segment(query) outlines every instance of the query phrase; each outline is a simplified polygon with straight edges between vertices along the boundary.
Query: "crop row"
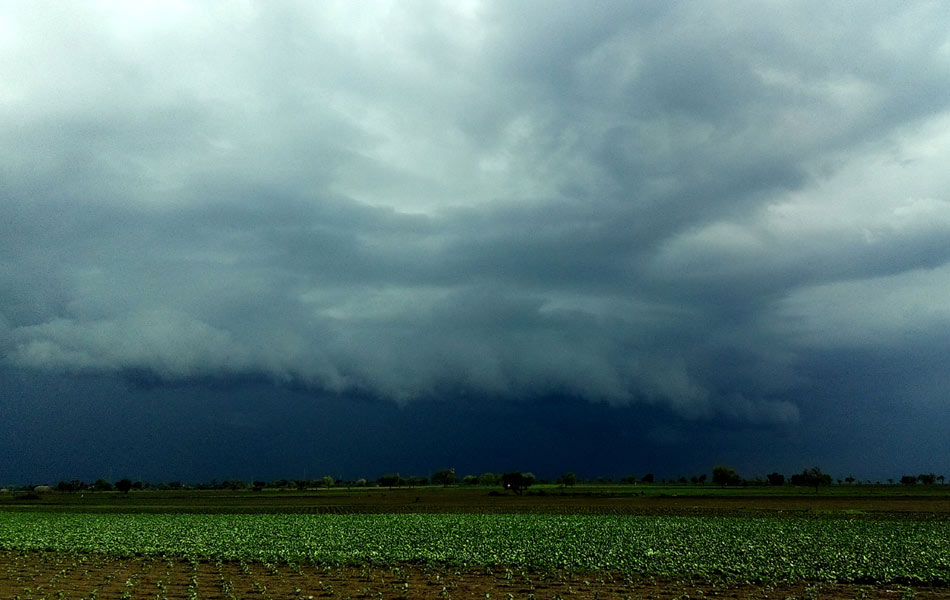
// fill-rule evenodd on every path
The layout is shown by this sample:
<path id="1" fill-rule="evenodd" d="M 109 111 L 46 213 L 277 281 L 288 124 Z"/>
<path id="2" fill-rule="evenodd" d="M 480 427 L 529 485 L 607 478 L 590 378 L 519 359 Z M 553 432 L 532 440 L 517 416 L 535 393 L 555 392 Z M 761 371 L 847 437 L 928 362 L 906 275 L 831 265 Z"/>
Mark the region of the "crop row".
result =
<path id="1" fill-rule="evenodd" d="M 805 519 L 548 515 L 403 514 L 399 515 L 252 515 L 0 513 L 0 549 L 106 554 L 112 556 L 169 556 L 196 559 L 292 563 L 302 561 L 324 564 L 360 564 L 437 563 L 467 566 L 513 566 L 543 569 L 593 570 L 681 577 L 698 576 L 757 581 L 797 580 L 950 584 L 950 522 Z"/>

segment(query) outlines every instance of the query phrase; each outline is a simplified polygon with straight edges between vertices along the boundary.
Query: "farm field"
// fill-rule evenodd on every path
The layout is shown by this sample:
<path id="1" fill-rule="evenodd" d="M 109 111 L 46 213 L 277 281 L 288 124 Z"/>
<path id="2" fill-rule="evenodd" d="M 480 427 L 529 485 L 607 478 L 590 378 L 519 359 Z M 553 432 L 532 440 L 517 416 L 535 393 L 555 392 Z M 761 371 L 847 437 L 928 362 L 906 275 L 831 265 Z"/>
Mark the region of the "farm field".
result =
<path id="1" fill-rule="evenodd" d="M 804 581 L 766 584 L 724 582 L 598 573 L 465 568 L 434 565 L 350 566 L 212 561 L 189 561 L 173 558 L 152 558 L 117 559 L 99 555 L 70 555 L 55 553 L 22 553 L 0 552 L 0 598 L 13 600 L 62 599 L 200 600 L 271 599 L 340 599 L 381 598 L 401 600 L 450 598 L 467 599 L 548 599 L 595 598 L 607 600 L 648 599 L 727 598 L 737 600 L 777 599 L 832 600 L 943 600 L 950 597 L 950 590 L 937 587 L 897 585 L 843 584 Z"/>
<path id="2" fill-rule="evenodd" d="M 781 487 L 721 488 L 710 486 L 648 486 L 586 485 L 568 489 L 549 485 L 532 487 L 526 495 L 498 494 L 495 488 L 473 487 L 366 488 L 293 491 L 288 490 L 240 491 L 206 490 L 111 492 L 53 493 L 31 498 L 17 493 L 0 494 L 0 511 L 56 512 L 249 513 L 499 513 L 724 515 L 767 514 L 852 514 L 950 519 L 950 486 L 837 486 L 822 489 L 818 495 L 810 488 Z"/>
<path id="3" fill-rule="evenodd" d="M 697 598 L 950 598 L 950 507 L 943 493 L 904 494 L 888 488 L 861 495 L 834 490 L 808 494 L 696 493 L 615 494 L 591 488 L 570 494 L 490 495 L 488 490 L 427 488 L 376 490 L 327 490 L 287 493 L 181 491 L 171 492 L 52 494 L 38 498 L 0 499 L 0 598 L 190 598 Z"/>
<path id="4" fill-rule="evenodd" d="M 711 591 L 746 586 L 748 592 L 808 582 L 810 588 L 848 584 L 894 590 L 936 586 L 941 594 L 950 580 L 950 521 L 803 518 L 588 515 L 377 514 L 373 515 L 84 514 L 80 513 L 0 513 L 0 548 L 3 552 L 0 585 L 21 598 L 65 597 L 68 591 L 104 597 L 135 597 L 130 589 L 114 589 L 120 579 L 130 588 L 163 563 L 168 582 L 175 581 L 175 597 L 226 597 L 236 578 L 265 598 L 264 589 L 280 590 L 276 597 L 295 597 L 288 592 L 347 590 L 362 578 L 359 596 L 369 590 L 403 593 L 401 597 L 422 597 L 441 581 L 446 594 L 450 594 L 449 582 L 501 589 L 521 581 L 518 591 L 528 598 L 540 582 L 571 593 L 583 587 L 605 593 L 649 587 L 657 577 L 666 588 L 684 585 Z M 423 596 L 406 595 L 412 583 Z M 376 581 L 355 573 L 378 573 Z M 35 588 L 43 580 L 49 584 L 38 593 Z"/>

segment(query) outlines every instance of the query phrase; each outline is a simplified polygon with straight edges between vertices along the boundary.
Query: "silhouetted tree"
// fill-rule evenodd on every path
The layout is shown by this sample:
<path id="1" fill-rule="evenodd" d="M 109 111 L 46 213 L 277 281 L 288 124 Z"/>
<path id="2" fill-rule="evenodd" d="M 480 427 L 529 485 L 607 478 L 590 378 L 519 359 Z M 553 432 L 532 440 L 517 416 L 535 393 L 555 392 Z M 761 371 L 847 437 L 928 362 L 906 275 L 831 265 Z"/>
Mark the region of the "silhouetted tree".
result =
<path id="1" fill-rule="evenodd" d="M 431 478 L 433 483 L 445 487 L 456 484 L 457 479 L 454 468 L 437 471 Z"/>
<path id="2" fill-rule="evenodd" d="M 576 484 L 577 480 L 576 474 L 572 472 L 568 472 L 560 476 L 557 481 L 560 485 L 568 487 L 572 487 Z"/>
<path id="3" fill-rule="evenodd" d="M 912 475 L 903 475 L 900 480 L 900 483 L 906 485 L 913 485 L 917 483 L 917 477 Z"/>
<path id="4" fill-rule="evenodd" d="M 722 487 L 729 485 L 737 485 L 741 483 L 741 477 L 731 468 L 724 465 L 716 465 L 712 471 L 712 481 Z"/>
<path id="5" fill-rule="evenodd" d="M 535 478 L 533 474 L 522 472 L 512 472 L 502 475 L 502 485 L 504 489 L 513 491 L 517 494 L 520 494 L 533 483 Z"/>
<path id="6" fill-rule="evenodd" d="M 478 484 L 484 486 L 494 486 L 500 484 L 500 476 L 492 472 L 486 472 L 478 476 Z"/>
<path id="7" fill-rule="evenodd" d="M 93 491 L 111 491 L 114 489 L 112 484 L 108 481 L 104 479 L 100 478 L 93 483 L 92 487 Z"/>
<path id="8" fill-rule="evenodd" d="M 653 473 L 647 473 L 641 478 L 641 482 L 646 483 L 650 483 L 650 484 L 654 483 L 655 478 Z"/>
<path id="9" fill-rule="evenodd" d="M 378 479 L 378 484 L 383 487 L 387 487 L 392 488 L 400 485 L 403 481 L 401 477 L 397 472 L 393 474 L 388 474 L 384 475 Z"/>
<path id="10" fill-rule="evenodd" d="M 61 481 L 57 484 L 56 489 L 61 492 L 75 492 L 84 490 L 90 487 L 89 485 L 79 480 L 74 479 L 70 481 Z"/>
<path id="11" fill-rule="evenodd" d="M 785 482 L 785 476 L 777 472 L 774 472 L 767 475 L 767 479 L 770 485 L 777 486 L 782 486 Z"/>
<path id="12" fill-rule="evenodd" d="M 830 485 L 832 481 L 831 475 L 823 473 L 817 466 L 805 470 L 800 474 L 793 475 L 791 479 L 792 485 L 801 486 L 814 487 L 817 494 L 820 486 Z"/>
<path id="13" fill-rule="evenodd" d="M 131 490 L 133 485 L 132 481 L 126 478 L 124 478 L 115 483 L 115 489 L 123 493 L 127 493 Z"/>
<path id="14" fill-rule="evenodd" d="M 918 475 L 917 479 L 921 483 L 925 485 L 933 485 L 936 480 L 936 476 L 933 472 L 928 474 L 922 474 Z"/>

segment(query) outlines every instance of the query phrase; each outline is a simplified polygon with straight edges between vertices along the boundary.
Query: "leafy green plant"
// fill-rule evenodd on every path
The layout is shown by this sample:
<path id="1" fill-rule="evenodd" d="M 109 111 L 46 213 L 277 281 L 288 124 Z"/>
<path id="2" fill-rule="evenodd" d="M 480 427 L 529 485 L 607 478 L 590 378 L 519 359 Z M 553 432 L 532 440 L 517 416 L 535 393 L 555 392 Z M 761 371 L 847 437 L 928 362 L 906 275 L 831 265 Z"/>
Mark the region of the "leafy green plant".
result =
<path id="1" fill-rule="evenodd" d="M 601 515 L 498 514 L 247 514 L 243 515 L 27 513 L 0 513 L 0 550 L 50 551 L 83 556 L 129 557 L 139 555 L 191 560 L 206 559 L 238 562 L 243 573 L 250 576 L 250 563 L 262 564 L 270 573 L 280 575 L 279 562 L 298 573 L 301 562 L 335 565 L 363 565 L 369 578 L 373 565 L 386 566 L 400 583 L 406 580 L 400 564 L 461 565 L 503 571 L 506 580 L 528 568 L 553 574 L 577 571 L 607 571 L 624 578 L 629 574 L 744 581 L 808 580 L 867 583 L 950 584 L 950 522 L 940 521 L 802 518 L 673 517 Z M 77 559 L 68 571 L 88 576 L 91 564 Z"/>

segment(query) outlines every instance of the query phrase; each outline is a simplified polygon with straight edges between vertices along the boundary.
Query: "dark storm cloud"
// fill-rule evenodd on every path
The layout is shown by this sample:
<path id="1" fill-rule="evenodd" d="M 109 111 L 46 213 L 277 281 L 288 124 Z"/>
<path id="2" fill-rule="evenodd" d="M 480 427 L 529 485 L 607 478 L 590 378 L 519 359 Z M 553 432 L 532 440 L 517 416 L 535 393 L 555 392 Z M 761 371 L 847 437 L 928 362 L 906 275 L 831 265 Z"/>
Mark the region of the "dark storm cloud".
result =
<path id="1" fill-rule="evenodd" d="M 397 9 L 334 4 L 256 3 L 165 7 L 14 5 L 4 8 L 3 51 L 0 134 L 0 350 L 8 366 L 66 373 L 150 373 L 164 381 L 252 375 L 339 394 L 360 393 L 411 403 L 444 392 L 526 401 L 562 395 L 619 406 L 656 406 L 686 419 L 790 426 L 818 411 L 804 396 L 828 397 L 822 373 L 808 357 L 819 350 L 833 362 L 859 353 L 871 362 L 877 348 L 945 357 L 950 220 L 946 164 L 950 148 L 950 36 L 938 5 L 705 3 L 525 4 L 404 5 Z M 932 377 L 910 367 L 888 377 L 895 390 L 938 389 Z M 835 401 L 857 410 L 866 401 L 843 385 Z M 926 404 L 929 392 L 909 395 Z"/>

